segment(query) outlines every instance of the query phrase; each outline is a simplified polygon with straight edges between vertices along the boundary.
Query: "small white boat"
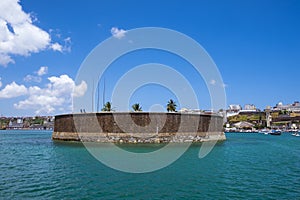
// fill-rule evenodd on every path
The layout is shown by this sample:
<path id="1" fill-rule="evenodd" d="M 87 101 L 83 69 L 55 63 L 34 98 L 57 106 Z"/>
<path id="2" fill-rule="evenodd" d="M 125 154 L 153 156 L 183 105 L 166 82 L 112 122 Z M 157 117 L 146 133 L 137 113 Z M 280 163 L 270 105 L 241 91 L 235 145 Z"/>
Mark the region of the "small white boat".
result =
<path id="1" fill-rule="evenodd" d="M 261 129 L 263 130 L 259 131 L 259 133 L 263 134 L 268 135 L 271 131 L 267 129 Z"/>
<path id="2" fill-rule="evenodd" d="M 295 131 L 292 135 L 292 136 L 299 137 L 300 135 L 300 131 L 296 132 Z"/>

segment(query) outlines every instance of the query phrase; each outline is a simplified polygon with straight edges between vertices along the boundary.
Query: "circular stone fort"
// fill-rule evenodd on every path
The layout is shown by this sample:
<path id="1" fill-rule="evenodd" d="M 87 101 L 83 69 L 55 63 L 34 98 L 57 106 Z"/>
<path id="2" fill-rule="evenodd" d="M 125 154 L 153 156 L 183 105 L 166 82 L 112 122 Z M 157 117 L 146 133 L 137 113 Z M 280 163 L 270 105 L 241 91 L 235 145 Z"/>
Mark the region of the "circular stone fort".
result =
<path id="1" fill-rule="evenodd" d="M 100 112 L 98 113 L 83 113 L 59 115 L 55 117 L 54 131 L 52 137 L 53 140 L 75 141 L 88 142 L 98 142 L 129 143 L 157 143 L 180 142 L 198 142 L 222 140 L 226 139 L 223 129 L 223 117 L 218 115 L 210 114 L 181 113 L 177 112 L 171 113 L 157 112 Z"/>

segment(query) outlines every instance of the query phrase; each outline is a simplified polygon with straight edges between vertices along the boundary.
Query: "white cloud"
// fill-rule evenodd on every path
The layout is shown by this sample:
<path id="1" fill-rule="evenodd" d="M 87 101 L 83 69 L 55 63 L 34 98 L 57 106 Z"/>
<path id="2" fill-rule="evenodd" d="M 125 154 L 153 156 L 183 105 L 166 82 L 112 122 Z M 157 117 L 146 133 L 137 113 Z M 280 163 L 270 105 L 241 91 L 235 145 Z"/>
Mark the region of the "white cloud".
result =
<path id="1" fill-rule="evenodd" d="M 69 96 L 72 92 L 75 86 L 75 84 L 73 80 L 67 75 L 62 75 L 59 77 L 53 76 L 48 78 L 48 79 L 50 82 L 50 84 L 48 84 L 48 89 L 50 89 L 53 95 L 58 96 L 62 96 L 67 95 Z"/>
<path id="2" fill-rule="evenodd" d="M 9 63 L 15 63 L 15 62 L 11 57 L 0 52 L 0 65 L 5 66 Z"/>
<path id="3" fill-rule="evenodd" d="M 48 67 L 46 66 L 41 66 L 43 67 L 39 67 L 41 68 L 36 72 L 38 76 L 42 76 L 48 73 Z"/>
<path id="4" fill-rule="evenodd" d="M 37 76 L 33 75 L 27 75 L 26 78 L 25 76 L 23 80 L 26 82 L 35 82 L 40 83 L 42 81 L 42 77 L 40 77 L 48 73 L 48 68 L 47 66 L 43 66 L 39 68 L 39 70 L 34 72 L 36 75 L 37 73 Z"/>
<path id="5" fill-rule="evenodd" d="M 59 43 L 55 43 L 50 46 L 50 47 L 52 50 L 62 52 L 63 50 L 62 44 L 61 46 Z"/>
<path id="6" fill-rule="evenodd" d="M 58 38 L 61 38 L 62 35 L 60 29 L 49 29 L 48 33 L 49 32 L 52 36 L 53 35 Z"/>
<path id="7" fill-rule="evenodd" d="M 25 82 L 35 82 L 40 83 L 42 80 L 42 78 L 37 76 L 29 75 L 27 75 L 24 79 Z"/>
<path id="8" fill-rule="evenodd" d="M 17 55 L 24 56 L 28 56 L 32 53 L 36 53 L 49 48 L 56 51 L 60 51 L 59 44 L 57 43 L 52 44 L 50 34 L 38 27 L 33 24 L 37 19 L 31 14 L 25 13 L 22 9 L 19 0 L 1 0 L 0 3 L 0 65 L 5 66 L 10 63 L 14 63 L 12 56 Z"/>
<path id="9" fill-rule="evenodd" d="M 38 88 L 39 93 L 36 92 L 38 91 L 33 91 L 35 90 L 31 88 L 29 89 L 31 92 L 28 98 L 16 104 L 14 104 L 14 107 L 17 109 L 21 109 L 25 110 L 30 109 L 34 109 L 36 114 L 45 113 L 51 113 L 55 111 L 55 107 L 58 106 L 62 106 L 65 100 L 63 98 L 51 95 L 52 94 L 44 94 L 40 93 L 44 91 L 45 90 Z"/>
<path id="10" fill-rule="evenodd" d="M 217 81 L 216 83 L 216 80 L 212 79 L 209 83 L 209 84 L 214 85 L 216 85 Z M 224 88 L 228 87 L 228 85 L 224 83 L 220 84 L 220 86 Z"/>
<path id="11" fill-rule="evenodd" d="M 70 37 L 68 37 L 64 39 L 64 43 L 63 50 L 65 52 L 71 52 L 71 46 L 72 42 Z"/>
<path id="12" fill-rule="evenodd" d="M 75 87 L 73 92 L 73 96 L 75 97 L 79 97 L 84 95 L 87 89 L 87 85 L 85 81 L 82 81 L 81 84 L 80 84 L 76 86 Z"/>
<path id="13" fill-rule="evenodd" d="M 71 39 L 72 38 L 68 37 L 63 40 L 64 44 L 63 47 L 61 44 L 57 43 L 51 44 L 50 48 L 55 51 L 58 51 L 62 53 L 65 52 L 71 52 Z"/>
<path id="14" fill-rule="evenodd" d="M 224 88 L 228 87 L 228 85 L 224 83 L 220 86 Z"/>
<path id="15" fill-rule="evenodd" d="M 216 84 L 216 80 L 212 79 L 210 82 L 211 85 L 215 85 Z"/>
<path id="16" fill-rule="evenodd" d="M 24 85 L 19 85 L 14 82 L 12 82 L 12 83 L 5 86 L 0 92 L 0 99 L 3 98 L 11 98 L 21 96 L 27 94 L 28 90 L 27 89 Z"/>
<path id="17" fill-rule="evenodd" d="M 13 105 L 17 109 L 34 109 L 36 114 L 47 113 L 47 114 L 55 112 L 57 110 L 65 110 L 64 108 L 70 109 L 72 95 L 76 96 L 80 96 L 84 95 L 87 89 L 87 85 L 84 81 L 77 85 L 75 83 L 68 75 L 62 75 L 58 77 L 54 76 L 48 78 L 49 84 L 45 88 L 41 88 L 37 86 L 33 86 L 28 88 L 28 98 L 17 103 Z"/>
<path id="18" fill-rule="evenodd" d="M 127 30 L 120 29 L 116 27 L 112 27 L 111 30 L 111 32 L 112 36 L 118 39 L 120 39 L 124 37 L 125 37 L 126 31 Z"/>
<path id="19" fill-rule="evenodd" d="M 2 78 L 0 76 L 0 89 L 2 86 L 2 80 L 1 82 Z"/>

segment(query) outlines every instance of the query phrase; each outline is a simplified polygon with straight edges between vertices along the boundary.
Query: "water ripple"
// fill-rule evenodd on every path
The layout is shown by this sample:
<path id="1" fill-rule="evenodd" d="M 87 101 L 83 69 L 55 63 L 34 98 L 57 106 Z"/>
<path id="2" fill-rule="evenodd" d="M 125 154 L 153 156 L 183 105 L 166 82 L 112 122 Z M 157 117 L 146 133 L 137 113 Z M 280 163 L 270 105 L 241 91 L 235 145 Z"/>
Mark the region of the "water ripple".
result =
<path id="1" fill-rule="evenodd" d="M 75 143 L 51 142 L 51 132 L 6 132 L 0 132 L 0 199 L 108 199 L 300 199 L 300 193 L 300 151 L 299 138 L 293 137 L 287 134 L 277 137 L 254 134 L 231 134 L 227 135 L 228 140 L 215 146 L 214 150 L 206 157 L 199 160 L 197 156 L 201 145 L 194 145 L 178 160 L 171 165 L 156 172 L 145 174 L 127 174 L 110 169 L 97 161 L 89 154 L 81 144 Z"/>

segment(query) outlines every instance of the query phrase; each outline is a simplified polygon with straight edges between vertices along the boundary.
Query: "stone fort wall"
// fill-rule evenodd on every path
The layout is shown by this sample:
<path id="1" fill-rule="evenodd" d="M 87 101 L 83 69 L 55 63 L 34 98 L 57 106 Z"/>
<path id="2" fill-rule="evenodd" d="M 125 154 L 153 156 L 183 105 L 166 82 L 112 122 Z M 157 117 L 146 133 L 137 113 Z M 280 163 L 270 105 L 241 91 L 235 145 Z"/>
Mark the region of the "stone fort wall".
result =
<path id="1" fill-rule="evenodd" d="M 101 112 L 99 113 L 87 113 L 73 114 L 59 115 L 55 117 L 54 131 L 52 137 L 55 140 L 87 141 L 108 142 L 150 143 L 157 142 L 197 142 L 213 140 L 226 140 L 225 136 L 223 132 L 223 118 L 220 116 L 212 115 L 181 113 L 161 113 L 139 112 Z"/>

